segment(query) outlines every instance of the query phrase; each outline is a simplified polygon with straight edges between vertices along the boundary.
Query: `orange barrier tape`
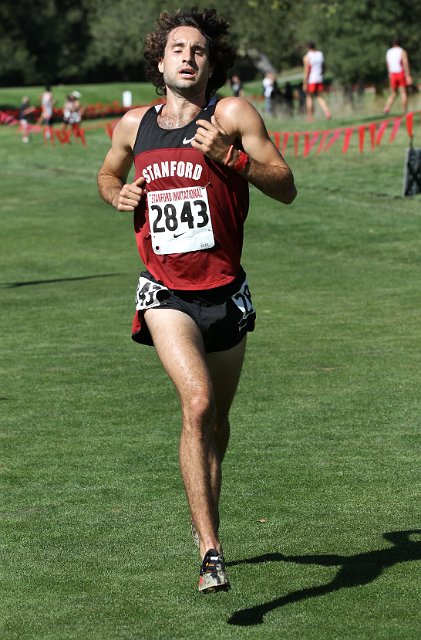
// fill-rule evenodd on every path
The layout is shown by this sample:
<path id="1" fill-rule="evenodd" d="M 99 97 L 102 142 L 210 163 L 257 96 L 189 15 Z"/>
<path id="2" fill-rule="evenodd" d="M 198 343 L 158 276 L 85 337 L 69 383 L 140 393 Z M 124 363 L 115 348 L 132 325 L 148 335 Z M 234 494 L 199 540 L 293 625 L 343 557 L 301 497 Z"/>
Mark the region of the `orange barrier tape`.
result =
<path id="1" fill-rule="evenodd" d="M 360 153 L 364 153 L 367 132 L 369 136 L 370 147 L 373 152 L 380 145 L 387 130 L 391 124 L 389 143 L 394 141 L 404 119 L 408 135 L 412 142 L 414 135 L 414 126 L 415 116 L 421 116 L 421 111 L 416 111 L 403 116 L 398 116 L 367 124 L 355 125 L 342 128 L 318 131 L 290 132 L 292 131 L 280 132 L 269 131 L 269 135 L 282 155 L 286 154 L 289 141 L 293 138 L 293 152 L 295 156 L 300 155 L 301 138 L 303 140 L 302 151 L 303 157 L 308 157 L 312 149 L 316 146 L 316 155 L 329 150 L 343 136 L 342 153 L 346 154 L 350 147 L 350 143 L 354 132 L 358 132 L 358 145 Z"/>

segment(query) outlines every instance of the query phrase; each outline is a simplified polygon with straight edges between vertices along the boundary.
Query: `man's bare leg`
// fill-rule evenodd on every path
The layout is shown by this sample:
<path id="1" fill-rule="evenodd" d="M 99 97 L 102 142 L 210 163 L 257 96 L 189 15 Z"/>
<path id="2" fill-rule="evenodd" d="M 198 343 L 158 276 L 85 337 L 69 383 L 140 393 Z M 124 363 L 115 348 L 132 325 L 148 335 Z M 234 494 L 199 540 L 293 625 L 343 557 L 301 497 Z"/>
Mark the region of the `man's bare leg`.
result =
<path id="1" fill-rule="evenodd" d="M 220 352 L 214 352 L 207 355 L 207 362 L 211 377 L 214 392 L 216 407 L 215 433 L 214 434 L 215 441 L 221 464 L 223 460 L 228 445 L 230 433 L 229 413 L 237 388 L 240 377 L 245 354 L 246 342 L 246 336 L 239 344 L 228 350 Z M 219 503 L 220 487 L 214 487 L 215 492 L 214 497 L 217 504 Z"/>
<path id="2" fill-rule="evenodd" d="M 314 109 L 313 100 L 312 96 L 308 93 L 306 95 L 306 102 L 307 120 L 309 121 L 313 121 L 314 113 Z"/>
<path id="3" fill-rule="evenodd" d="M 229 350 L 207 354 L 207 362 L 212 382 L 216 406 L 216 418 L 214 428 L 214 439 L 220 462 L 222 464 L 229 441 L 230 433 L 229 411 L 237 389 L 243 363 L 246 345 L 246 336 L 242 342 Z M 217 525 L 219 531 L 219 501 L 221 489 L 222 473 L 213 478 L 212 489 L 214 500 L 217 507 Z M 195 543 L 200 547 L 200 543 L 193 515 L 191 515 L 192 523 L 192 532 Z"/>
<path id="4" fill-rule="evenodd" d="M 394 90 L 393 89 L 388 99 L 384 108 L 384 113 L 387 114 L 389 113 L 394 102 L 397 96 L 397 92 Z"/>
<path id="5" fill-rule="evenodd" d="M 317 98 L 317 100 L 326 118 L 329 119 L 331 118 L 331 114 L 327 104 L 324 98 L 320 95 Z"/>
<path id="6" fill-rule="evenodd" d="M 408 103 L 408 95 L 406 87 L 400 87 L 399 92 L 400 90 L 400 95 L 402 104 L 402 108 L 404 113 L 407 113 Z"/>
<path id="7" fill-rule="evenodd" d="M 218 507 L 216 498 L 219 494 L 221 479 L 221 460 L 215 440 L 217 411 L 211 376 L 206 361 L 202 337 L 197 326 L 188 315 L 175 310 L 152 309 L 145 312 L 145 318 L 152 336 L 159 357 L 166 371 L 173 382 L 180 398 L 183 418 L 179 454 L 181 472 L 192 516 L 200 536 L 200 549 L 202 557 L 210 547 L 220 551 L 221 547 L 218 536 Z"/>

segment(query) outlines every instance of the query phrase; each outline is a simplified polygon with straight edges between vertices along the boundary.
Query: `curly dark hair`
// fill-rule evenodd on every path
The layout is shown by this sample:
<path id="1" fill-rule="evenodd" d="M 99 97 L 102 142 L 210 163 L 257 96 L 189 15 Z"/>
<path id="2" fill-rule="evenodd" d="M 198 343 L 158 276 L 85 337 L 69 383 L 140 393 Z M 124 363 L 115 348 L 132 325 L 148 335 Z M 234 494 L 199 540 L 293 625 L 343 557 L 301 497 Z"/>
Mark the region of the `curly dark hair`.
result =
<path id="1" fill-rule="evenodd" d="M 214 71 L 208 82 L 206 93 L 207 100 L 216 93 L 217 89 L 224 85 L 227 79 L 227 74 L 234 64 L 235 58 L 235 50 L 229 41 L 229 23 L 217 15 L 214 9 L 207 9 L 199 10 L 196 5 L 189 11 L 179 10 L 174 13 L 162 12 L 158 18 L 155 26 L 155 30 L 146 36 L 144 56 L 146 60 L 146 77 L 154 84 L 158 95 L 165 95 L 166 89 L 162 74 L 158 69 L 158 63 L 163 58 L 168 35 L 173 29 L 182 26 L 188 26 L 196 28 L 205 36 L 209 43 L 210 59 L 210 64 L 214 67 Z"/>

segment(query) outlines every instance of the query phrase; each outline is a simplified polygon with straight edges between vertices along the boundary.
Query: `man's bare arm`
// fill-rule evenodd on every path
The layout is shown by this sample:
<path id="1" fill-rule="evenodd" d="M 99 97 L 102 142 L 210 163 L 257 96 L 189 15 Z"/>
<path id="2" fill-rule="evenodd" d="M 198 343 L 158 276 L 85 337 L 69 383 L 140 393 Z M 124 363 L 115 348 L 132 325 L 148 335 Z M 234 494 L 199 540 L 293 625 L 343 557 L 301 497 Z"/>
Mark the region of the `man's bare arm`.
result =
<path id="1" fill-rule="evenodd" d="M 249 160 L 242 174 L 252 184 L 266 195 L 285 204 L 291 204 L 297 195 L 297 191 L 294 182 L 293 176 L 289 168 L 286 164 L 282 165 L 270 165 L 257 161 L 249 156 Z"/>
<path id="2" fill-rule="evenodd" d="M 402 62 L 406 79 L 407 84 L 412 84 L 412 78 L 410 73 L 410 69 L 408 56 L 406 51 L 404 49 L 402 52 Z"/>
<path id="3" fill-rule="evenodd" d="M 295 198 L 297 193 L 292 173 L 287 164 L 268 136 L 265 126 L 261 117 L 247 100 L 239 98 L 229 98 L 224 100 L 219 104 L 220 108 L 213 117 L 211 123 L 203 120 L 198 121 L 199 127 L 192 145 L 196 148 L 200 149 L 210 158 L 234 168 L 240 158 L 241 152 L 238 147 L 242 147 L 249 158 L 247 164 L 242 168 L 241 173 L 248 181 L 268 196 L 287 204 L 291 203 Z M 231 143 L 235 148 L 229 153 Z"/>
<path id="4" fill-rule="evenodd" d="M 99 193 L 104 200 L 120 211 L 133 211 L 146 191 L 142 188 L 145 182 L 144 178 L 138 178 L 134 183 L 125 183 L 133 163 L 132 149 L 139 124 L 144 110 L 136 109 L 127 113 L 118 124 L 114 132 L 111 147 L 98 174 L 97 180 Z"/>
<path id="5" fill-rule="evenodd" d="M 307 55 L 303 57 L 304 74 L 302 86 L 304 91 L 307 91 L 308 85 L 308 79 L 310 71 L 310 66 Z"/>

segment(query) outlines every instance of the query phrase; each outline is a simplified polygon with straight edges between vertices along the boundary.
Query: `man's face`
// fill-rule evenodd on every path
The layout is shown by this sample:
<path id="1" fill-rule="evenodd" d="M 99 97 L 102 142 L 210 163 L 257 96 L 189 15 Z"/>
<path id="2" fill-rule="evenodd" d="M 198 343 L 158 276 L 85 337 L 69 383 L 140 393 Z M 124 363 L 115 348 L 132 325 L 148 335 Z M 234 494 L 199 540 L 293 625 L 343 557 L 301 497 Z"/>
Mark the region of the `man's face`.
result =
<path id="1" fill-rule="evenodd" d="M 206 90 L 207 83 L 212 73 L 209 61 L 209 44 L 204 35 L 197 28 L 187 26 L 174 28 L 168 35 L 167 42 L 162 60 L 158 63 L 158 69 L 162 73 L 166 86 L 175 93 L 188 94 L 196 94 Z"/>

